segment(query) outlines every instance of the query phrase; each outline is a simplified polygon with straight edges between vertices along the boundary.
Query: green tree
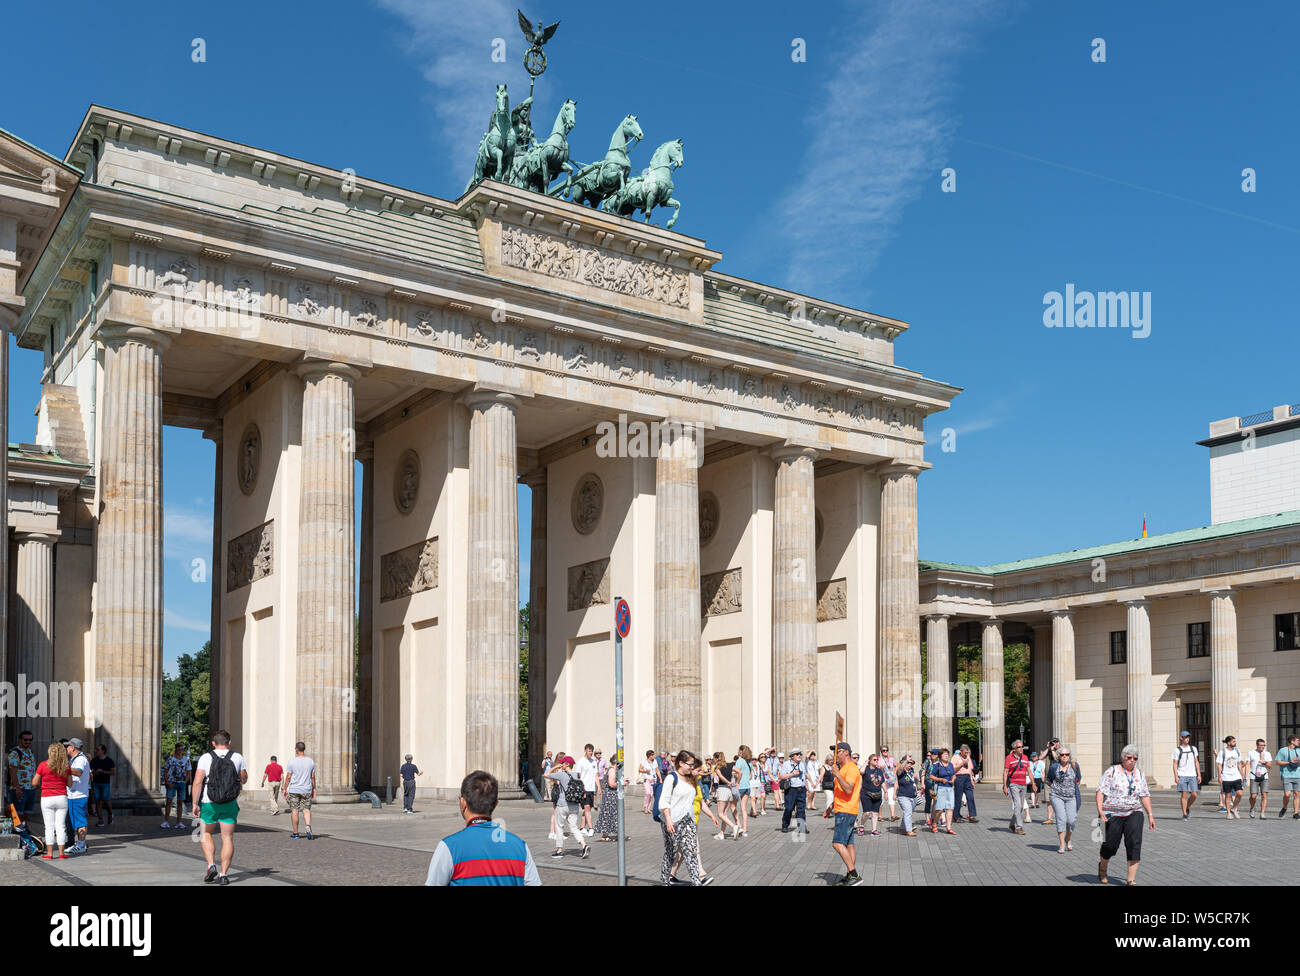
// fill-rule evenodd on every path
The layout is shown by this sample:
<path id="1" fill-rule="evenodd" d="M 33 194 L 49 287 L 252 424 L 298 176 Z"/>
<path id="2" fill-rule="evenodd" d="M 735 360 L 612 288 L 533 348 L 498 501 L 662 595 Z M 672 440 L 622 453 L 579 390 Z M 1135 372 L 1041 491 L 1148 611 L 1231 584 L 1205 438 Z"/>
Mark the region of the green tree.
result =
<path id="1" fill-rule="evenodd" d="M 182 654 L 177 661 L 177 672 L 175 676 L 164 672 L 161 693 L 161 741 L 164 757 L 171 754 L 178 740 L 192 755 L 200 753 L 207 748 L 210 737 L 209 718 L 210 696 L 210 641 L 206 641 L 196 655 Z M 179 737 L 176 732 L 178 722 L 181 729 Z"/>

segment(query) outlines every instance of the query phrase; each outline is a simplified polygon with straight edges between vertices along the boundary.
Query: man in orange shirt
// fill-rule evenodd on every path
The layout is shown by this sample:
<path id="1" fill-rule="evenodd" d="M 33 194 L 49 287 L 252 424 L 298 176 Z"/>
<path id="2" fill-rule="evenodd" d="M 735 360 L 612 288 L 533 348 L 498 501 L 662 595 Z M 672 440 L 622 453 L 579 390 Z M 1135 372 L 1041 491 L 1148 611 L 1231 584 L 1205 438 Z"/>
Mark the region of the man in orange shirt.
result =
<path id="1" fill-rule="evenodd" d="M 852 750 L 847 742 L 839 742 L 836 747 L 833 772 L 835 785 L 833 807 L 835 822 L 832 847 L 844 862 L 847 872 L 844 878 L 837 882 L 835 886 L 858 886 L 864 882 L 856 870 L 855 826 L 859 811 L 859 799 L 861 783 L 861 772 L 851 758 Z"/>

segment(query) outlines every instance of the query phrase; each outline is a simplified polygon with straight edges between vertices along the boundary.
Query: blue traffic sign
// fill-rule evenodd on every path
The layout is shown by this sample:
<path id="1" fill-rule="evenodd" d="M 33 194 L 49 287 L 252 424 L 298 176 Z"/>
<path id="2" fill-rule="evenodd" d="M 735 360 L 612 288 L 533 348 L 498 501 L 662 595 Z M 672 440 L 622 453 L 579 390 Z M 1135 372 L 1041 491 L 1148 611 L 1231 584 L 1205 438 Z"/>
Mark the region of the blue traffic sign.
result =
<path id="1" fill-rule="evenodd" d="M 615 617 L 616 629 L 618 636 L 624 638 L 629 635 L 631 626 L 631 617 L 630 608 L 628 602 L 623 599 L 619 599 L 616 604 L 615 609 Z"/>

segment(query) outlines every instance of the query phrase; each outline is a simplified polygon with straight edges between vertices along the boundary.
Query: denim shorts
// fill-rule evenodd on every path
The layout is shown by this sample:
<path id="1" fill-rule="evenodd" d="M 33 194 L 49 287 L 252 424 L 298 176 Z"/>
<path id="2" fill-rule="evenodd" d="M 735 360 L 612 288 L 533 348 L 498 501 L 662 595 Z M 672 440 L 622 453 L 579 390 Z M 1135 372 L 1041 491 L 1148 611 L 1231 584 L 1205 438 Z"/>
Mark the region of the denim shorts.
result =
<path id="1" fill-rule="evenodd" d="M 954 808 L 954 789 L 951 785 L 937 784 L 936 789 L 936 795 L 934 807 L 935 810 L 950 810 Z"/>
<path id="2" fill-rule="evenodd" d="M 1196 776 L 1178 776 L 1178 789 L 1180 793 L 1195 793 L 1199 792 L 1199 788 Z"/>
<path id="3" fill-rule="evenodd" d="M 836 812 L 835 817 L 835 822 L 833 838 L 833 844 L 850 845 L 855 844 L 855 827 L 857 818 L 857 814 Z"/>
<path id="4" fill-rule="evenodd" d="M 91 783 L 94 798 L 100 802 L 109 802 L 111 799 L 111 783 Z"/>
<path id="5" fill-rule="evenodd" d="M 174 800 L 178 802 L 185 802 L 188 798 L 189 788 L 188 784 L 183 784 L 178 786 L 168 785 L 166 789 L 166 800 Z"/>

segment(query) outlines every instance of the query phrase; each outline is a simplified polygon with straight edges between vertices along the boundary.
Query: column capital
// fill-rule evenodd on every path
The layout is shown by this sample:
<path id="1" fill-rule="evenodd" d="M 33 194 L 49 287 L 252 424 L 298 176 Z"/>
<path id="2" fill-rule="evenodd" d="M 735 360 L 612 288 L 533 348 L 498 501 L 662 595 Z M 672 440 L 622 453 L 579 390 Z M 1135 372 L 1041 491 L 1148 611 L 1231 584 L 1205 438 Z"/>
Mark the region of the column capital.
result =
<path id="1" fill-rule="evenodd" d="M 924 462 L 910 461 L 894 459 L 877 466 L 874 470 L 882 477 L 899 477 L 905 475 L 917 476 L 932 465 Z"/>
<path id="2" fill-rule="evenodd" d="M 519 476 L 519 481 L 532 489 L 546 486 L 548 478 L 548 471 L 547 467 L 543 466 L 531 470 Z"/>
<path id="3" fill-rule="evenodd" d="M 994 617 L 981 618 L 980 621 L 982 628 L 995 627 L 1000 631 L 1005 620 L 996 616 Z"/>
<path id="4" fill-rule="evenodd" d="M 337 360 L 304 357 L 295 367 L 295 371 L 300 378 L 307 380 L 322 375 L 336 375 L 347 379 L 351 382 L 355 382 L 361 375 L 360 370 L 354 365 Z"/>
<path id="5" fill-rule="evenodd" d="M 951 619 L 952 615 L 944 613 L 929 613 L 922 616 L 928 622 L 938 623 L 947 621 Z"/>
<path id="6" fill-rule="evenodd" d="M 773 446 L 770 450 L 770 455 L 774 461 L 778 462 L 787 459 L 797 459 L 805 457 L 814 462 L 820 457 L 822 452 L 813 445 L 792 440 L 788 440 L 781 444 Z"/>
<path id="7" fill-rule="evenodd" d="M 1221 597 L 1231 600 L 1235 600 L 1235 591 L 1228 586 L 1206 589 L 1202 591 L 1212 598 Z"/>
<path id="8" fill-rule="evenodd" d="M 15 541 L 20 544 L 26 542 L 42 543 L 52 546 L 59 542 L 61 537 L 60 533 L 56 531 L 50 531 L 15 529 L 14 534 Z"/>
<path id="9" fill-rule="evenodd" d="M 1150 601 L 1144 597 L 1136 597 L 1121 601 L 1126 608 L 1137 609 L 1146 608 L 1150 606 Z"/>
<path id="10" fill-rule="evenodd" d="M 119 345 L 129 342 L 136 342 L 148 345 L 160 351 L 164 351 L 170 343 L 175 330 L 166 330 L 158 328 L 110 322 L 103 322 L 94 330 L 94 339 L 106 345 Z"/>
<path id="11" fill-rule="evenodd" d="M 1076 612 L 1074 608 L 1066 608 L 1053 609 L 1049 612 L 1051 619 L 1062 619 L 1072 621 Z"/>

